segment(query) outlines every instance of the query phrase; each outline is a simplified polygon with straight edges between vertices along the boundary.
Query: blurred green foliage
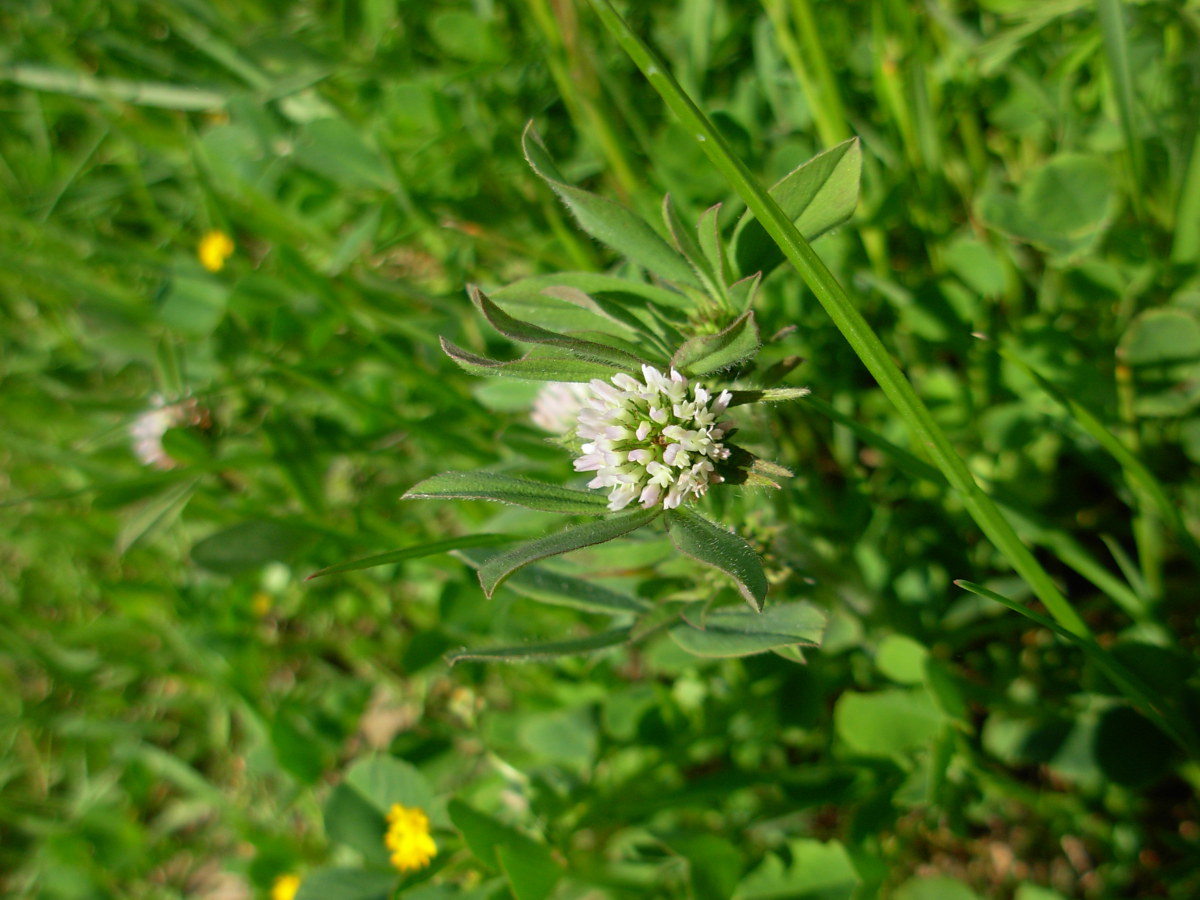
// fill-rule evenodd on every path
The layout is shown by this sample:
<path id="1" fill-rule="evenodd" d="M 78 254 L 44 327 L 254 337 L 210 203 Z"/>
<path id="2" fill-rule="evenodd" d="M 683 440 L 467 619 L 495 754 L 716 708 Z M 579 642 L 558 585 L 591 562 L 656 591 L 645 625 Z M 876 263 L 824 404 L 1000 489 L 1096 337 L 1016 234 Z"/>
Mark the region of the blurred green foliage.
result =
<path id="1" fill-rule="evenodd" d="M 741 438 L 798 473 L 780 492 L 710 503 L 760 549 L 775 594 L 821 605 L 831 616 L 823 647 L 805 658 L 696 659 L 663 634 L 640 649 L 514 667 L 444 660 L 447 652 L 579 637 L 611 625 L 612 615 L 540 602 L 516 581 L 485 601 L 467 559 L 419 555 L 306 583 L 303 576 L 346 559 L 479 534 L 543 535 L 554 516 L 468 504 L 400 503 L 404 490 L 438 471 L 484 467 L 565 483 L 570 459 L 527 420 L 532 393 L 470 378 L 442 354 L 437 337 L 504 359 L 515 349 L 479 328 L 463 285 L 494 290 L 530 274 L 608 270 L 618 260 L 584 236 L 520 156 L 521 130 L 533 118 L 566 178 L 654 218 L 664 191 L 689 222 L 718 201 L 731 228 L 741 206 L 582 4 L 544 0 L 0 0 L 0 893 L 51 898 L 266 896 L 278 874 L 301 874 L 313 896 L 382 896 L 398 879 L 382 875 L 383 801 L 427 803 L 440 852 L 432 867 L 401 882 L 406 897 L 721 898 L 1195 897 L 1200 888 L 1200 772 L 1076 647 L 951 581 L 974 580 L 1020 603 L 1030 598 L 949 493 L 800 279 L 783 269 L 764 282 L 756 310 L 764 336 L 785 332 L 762 364 L 799 354 L 815 401 L 744 418 Z M 1200 518 L 1200 115 L 1200 10 L 1194 2 L 980 2 L 652 0 L 624 8 L 765 185 L 852 134 L 863 139 L 863 192 L 856 219 L 816 244 L 968 461 L 1110 652 L 1168 702 L 1195 711 L 1199 583 L 1191 554 Z M 722 589 L 653 533 L 583 554 L 553 570 L 638 599 Z M 128 433 L 159 396 L 174 418 L 160 438 L 171 467 L 140 464 Z M 202 267 L 196 247 L 211 229 L 230 234 L 236 249 L 219 272 Z M 1042 389 L 1030 368 L 1117 438 L 1150 477 L 1111 453 L 1087 418 Z M 392 773 L 368 790 L 364 765 Z"/>

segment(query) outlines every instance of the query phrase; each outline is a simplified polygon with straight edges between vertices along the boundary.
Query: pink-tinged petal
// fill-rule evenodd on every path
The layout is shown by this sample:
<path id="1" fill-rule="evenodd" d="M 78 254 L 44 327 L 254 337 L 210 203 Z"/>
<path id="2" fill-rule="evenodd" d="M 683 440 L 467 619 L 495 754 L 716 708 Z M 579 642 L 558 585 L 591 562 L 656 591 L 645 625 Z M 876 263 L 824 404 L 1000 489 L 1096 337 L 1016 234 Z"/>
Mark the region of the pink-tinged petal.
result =
<path id="1" fill-rule="evenodd" d="M 661 487 L 653 483 L 646 486 L 639 497 L 639 501 L 644 508 L 649 508 L 657 503 L 661 495 Z"/>

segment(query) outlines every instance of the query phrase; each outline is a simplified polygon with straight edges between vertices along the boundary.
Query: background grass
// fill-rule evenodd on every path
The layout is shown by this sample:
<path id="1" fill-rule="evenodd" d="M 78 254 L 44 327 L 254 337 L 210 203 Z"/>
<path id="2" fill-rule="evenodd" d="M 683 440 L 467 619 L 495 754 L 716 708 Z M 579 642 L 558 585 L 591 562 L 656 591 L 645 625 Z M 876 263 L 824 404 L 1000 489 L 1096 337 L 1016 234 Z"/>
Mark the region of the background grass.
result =
<path id="1" fill-rule="evenodd" d="M 439 350 L 438 336 L 502 356 L 511 350 L 477 324 L 462 286 L 499 287 L 525 275 L 619 265 L 578 230 L 520 158 L 520 131 L 533 118 L 568 177 L 652 217 L 665 191 L 690 220 L 717 201 L 730 222 L 740 204 L 584 6 L 546 1 L 476 3 L 69 0 L 0 3 L 0 528 L 0 888 L 18 897 L 237 896 L 266 891 L 276 874 L 359 860 L 325 825 L 321 806 L 352 761 L 381 749 L 417 765 L 438 788 L 538 835 L 566 865 L 555 897 L 1091 897 L 1196 895 L 1200 828 L 1196 765 L 1134 711 L 1080 652 L 1020 617 L 951 585 L 963 577 L 1023 602 L 1030 597 L 930 470 L 872 381 L 794 272 L 770 277 L 757 306 L 765 335 L 793 326 L 765 359 L 800 353 L 815 400 L 743 421 L 751 445 L 798 472 L 781 492 L 711 502 L 761 549 L 778 597 L 807 597 L 831 611 L 827 643 L 802 666 L 774 656 L 703 662 L 660 640 L 636 652 L 510 668 L 441 661 L 451 649 L 579 635 L 606 620 L 500 591 L 487 602 L 466 565 L 437 556 L 305 583 L 308 572 L 353 557 L 474 533 L 543 534 L 552 517 L 469 504 L 399 503 L 400 493 L 433 472 L 487 466 L 566 481 L 569 459 L 528 422 L 530 394 L 465 377 Z M 816 247 L 1099 639 L 1177 708 L 1194 711 L 1198 582 L 1190 557 L 1200 509 L 1200 263 L 1199 18 L 1186 3 L 942 3 L 683 0 L 628 5 L 627 12 L 766 185 L 840 138 L 861 135 L 866 163 L 858 217 Z M 651 599 L 692 584 L 691 571 L 649 540 L 603 548 L 579 564 Z M 201 414 L 163 439 L 175 468 L 147 469 L 131 453 L 128 427 L 158 396 L 194 399 Z M 440 897 L 505 890 L 446 833 Z M 219 273 L 201 268 L 196 245 L 211 228 L 231 234 L 237 249 Z M 1149 482 L 1097 440 L 1101 425 L 1146 465 Z M 1020 361 L 1097 418 L 1095 424 L 1047 394 Z"/>

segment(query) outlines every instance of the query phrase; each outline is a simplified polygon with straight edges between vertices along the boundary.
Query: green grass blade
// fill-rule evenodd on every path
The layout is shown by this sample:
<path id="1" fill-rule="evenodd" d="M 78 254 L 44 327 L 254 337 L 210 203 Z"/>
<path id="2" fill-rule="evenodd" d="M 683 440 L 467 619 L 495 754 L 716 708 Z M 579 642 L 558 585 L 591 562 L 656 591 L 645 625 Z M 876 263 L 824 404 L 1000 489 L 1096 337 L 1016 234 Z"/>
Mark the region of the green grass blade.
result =
<path id="1" fill-rule="evenodd" d="M 133 105 L 194 112 L 222 110 L 228 100 L 227 94 L 183 85 L 115 78 L 100 79 L 88 74 L 67 71 L 41 66 L 24 64 L 0 67 L 0 82 L 6 81 L 35 90 L 69 95 L 85 99 L 129 103 Z"/>
<path id="2" fill-rule="evenodd" d="M 1089 634 L 1087 626 L 978 484 L 918 395 L 891 358 L 889 352 L 824 263 L 740 159 L 733 153 L 720 133 L 607 0 L 592 0 L 592 5 L 614 37 L 701 146 L 708 157 L 744 201 L 802 277 L 897 410 L 949 482 L 962 496 L 965 506 L 986 535 L 1025 580 L 1059 623 L 1076 634 Z"/>
<path id="3" fill-rule="evenodd" d="M 1097 11 L 1103 37 L 1108 66 L 1132 170 L 1134 189 L 1129 193 L 1134 206 L 1140 216 L 1144 208 L 1139 186 L 1143 184 L 1143 153 L 1135 130 L 1133 81 L 1128 55 L 1128 48 L 1121 0 L 1098 0 Z"/>
<path id="4" fill-rule="evenodd" d="M 1193 756 L 1200 756 L 1200 745 L 1189 724 L 1179 714 L 1156 703 L 1153 689 L 1089 637 L 1082 637 L 1063 628 L 1050 619 L 981 585 L 960 579 L 953 582 L 956 586 L 975 594 L 994 601 L 1028 618 L 1080 648 L 1090 660 L 1097 665 L 1143 714 Z"/>
<path id="5" fill-rule="evenodd" d="M 1076 401 L 1064 394 L 1060 389 L 1034 369 L 1009 348 L 1001 347 L 999 352 L 1033 378 L 1041 388 L 1066 409 L 1075 422 L 1105 449 L 1120 466 L 1127 482 L 1134 491 L 1143 495 L 1171 527 L 1177 539 L 1193 564 L 1200 568 L 1200 547 L 1183 520 L 1178 507 L 1173 502 L 1160 482 L 1126 445 L 1103 424 L 1098 417 Z"/>
<path id="6" fill-rule="evenodd" d="M 1073 569 L 1120 606 L 1135 621 L 1145 621 L 1149 611 L 1140 580 L 1121 581 L 1092 556 L 1082 545 L 1065 532 L 1037 521 L 1032 515 L 1004 496 L 996 496 L 994 501 L 1000 505 L 1018 533 L 1030 543 L 1048 548 L 1066 565 Z M 837 409 L 819 397 L 809 395 L 804 402 L 826 417 L 852 431 L 859 439 L 881 451 L 909 476 L 924 480 L 944 490 L 947 483 L 940 470 Z M 1130 574 L 1122 565 L 1122 573 Z"/>
<path id="7" fill-rule="evenodd" d="M 1177 263 L 1193 263 L 1200 259 L 1200 131 L 1198 131 L 1191 149 L 1190 159 L 1181 189 L 1175 217 L 1175 227 L 1171 252 L 1171 261 Z"/>

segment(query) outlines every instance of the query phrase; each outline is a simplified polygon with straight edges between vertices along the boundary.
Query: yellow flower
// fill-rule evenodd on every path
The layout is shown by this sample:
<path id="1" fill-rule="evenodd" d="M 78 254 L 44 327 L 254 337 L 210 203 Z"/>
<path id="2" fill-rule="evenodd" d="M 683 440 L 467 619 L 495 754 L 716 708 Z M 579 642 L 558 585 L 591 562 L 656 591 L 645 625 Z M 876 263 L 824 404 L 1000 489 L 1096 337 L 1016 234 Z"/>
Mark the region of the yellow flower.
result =
<path id="1" fill-rule="evenodd" d="M 263 591 L 258 591 L 253 596 L 251 602 L 252 610 L 257 617 L 262 618 L 269 614 L 273 605 L 273 600 L 270 594 Z"/>
<path id="2" fill-rule="evenodd" d="M 234 252 L 235 246 L 229 235 L 219 230 L 212 230 L 205 234 L 199 243 L 197 250 L 197 255 L 202 265 L 211 272 L 218 272 L 223 268 L 227 259 Z"/>
<path id="3" fill-rule="evenodd" d="M 436 844 L 430 834 L 428 817 L 421 809 L 405 807 L 399 804 L 394 804 L 387 816 L 389 828 L 385 837 L 385 845 L 391 854 L 391 863 L 402 873 L 418 870 L 428 865 L 437 852 Z"/>
<path id="4" fill-rule="evenodd" d="M 301 879 L 297 876 L 293 874 L 285 874 L 277 877 L 274 882 L 271 891 L 271 900 L 293 900 L 301 884 Z"/>

